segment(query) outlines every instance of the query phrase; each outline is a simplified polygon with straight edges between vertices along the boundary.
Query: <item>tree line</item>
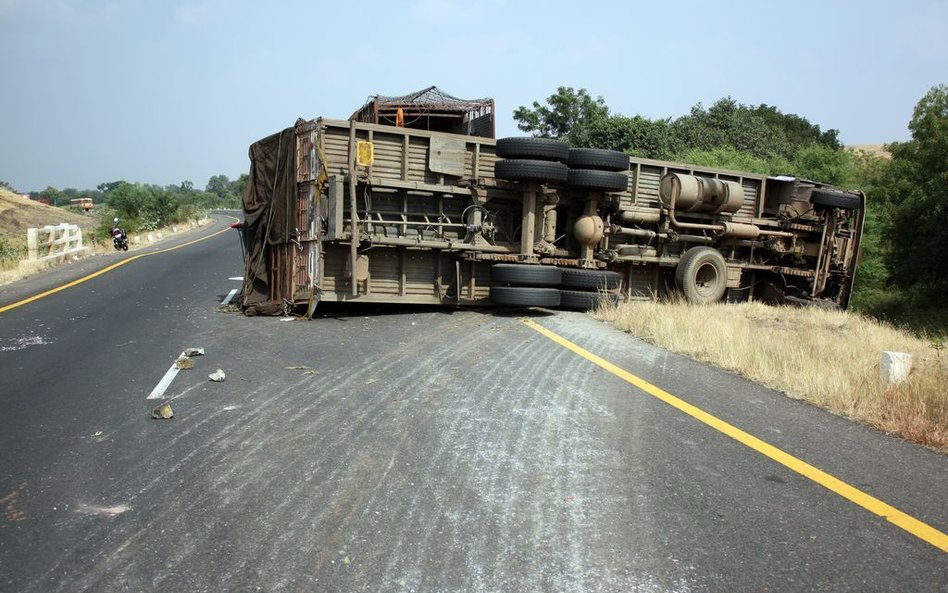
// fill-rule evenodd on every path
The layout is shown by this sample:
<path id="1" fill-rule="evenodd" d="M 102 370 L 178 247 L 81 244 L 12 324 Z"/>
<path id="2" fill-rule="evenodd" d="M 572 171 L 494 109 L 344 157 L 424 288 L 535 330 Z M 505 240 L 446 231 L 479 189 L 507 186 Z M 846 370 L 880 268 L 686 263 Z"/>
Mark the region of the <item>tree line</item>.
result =
<path id="1" fill-rule="evenodd" d="M 74 188 L 58 189 L 50 186 L 41 191 L 30 192 L 31 199 L 37 200 L 41 199 L 55 206 L 69 206 L 74 198 L 92 198 L 93 203 L 105 207 L 97 233 L 107 237 L 113 218 L 119 218 L 121 224 L 130 232 L 146 231 L 202 217 L 205 211 L 215 208 L 241 209 L 241 195 L 248 181 L 248 174 L 243 174 L 233 181 L 225 175 L 217 175 L 210 177 L 204 189 L 196 189 L 191 181 L 184 181 L 179 184 L 163 186 L 128 182 L 124 180 L 100 183 L 96 189 L 78 190 Z M 0 182 L 0 186 L 15 191 L 8 182 Z"/>
<path id="2" fill-rule="evenodd" d="M 948 311 L 942 301 L 948 290 L 948 173 L 948 85 L 934 86 L 918 103 L 908 124 L 912 139 L 886 145 L 886 155 L 847 150 L 838 139 L 838 129 L 823 130 L 800 115 L 783 113 L 773 105 L 743 105 L 729 97 L 720 99 L 707 108 L 699 103 L 686 115 L 676 118 L 653 119 L 612 113 L 602 97 L 592 97 L 587 90 L 561 87 L 543 102 L 517 108 L 512 115 L 522 131 L 564 140 L 572 145 L 622 151 L 634 156 L 773 175 L 792 175 L 866 192 L 868 205 L 861 261 L 852 305 L 860 311 L 920 330 L 942 332 L 948 330 Z"/>

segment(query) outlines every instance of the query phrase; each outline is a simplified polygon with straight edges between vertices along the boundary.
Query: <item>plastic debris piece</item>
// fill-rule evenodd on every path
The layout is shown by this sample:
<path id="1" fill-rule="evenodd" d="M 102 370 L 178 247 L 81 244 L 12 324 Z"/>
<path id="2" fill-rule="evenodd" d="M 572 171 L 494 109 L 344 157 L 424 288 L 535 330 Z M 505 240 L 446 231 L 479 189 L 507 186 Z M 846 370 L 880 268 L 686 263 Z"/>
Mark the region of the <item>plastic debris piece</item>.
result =
<path id="1" fill-rule="evenodd" d="M 319 371 L 315 369 L 304 366 L 298 365 L 296 366 L 289 366 L 284 368 L 287 370 L 295 370 L 302 371 L 301 375 L 318 375 Z"/>
<path id="2" fill-rule="evenodd" d="M 178 358 L 175 362 L 175 366 L 179 369 L 192 369 L 195 365 L 194 361 L 189 358 Z"/>
<path id="3" fill-rule="evenodd" d="M 163 403 L 152 411 L 152 418 L 157 419 L 169 419 L 173 418 L 173 411 L 169 403 Z"/>
<path id="4" fill-rule="evenodd" d="M 193 347 L 185 349 L 184 354 L 186 357 L 203 356 L 205 353 L 204 348 Z"/>
<path id="5" fill-rule="evenodd" d="M 103 435 L 103 431 L 99 430 L 100 431 L 97 431 L 91 436 L 96 437 L 100 437 Z"/>
<path id="6" fill-rule="evenodd" d="M 225 380 L 226 376 L 222 369 L 218 369 L 213 373 L 208 376 L 210 381 L 217 382 L 222 382 Z"/>

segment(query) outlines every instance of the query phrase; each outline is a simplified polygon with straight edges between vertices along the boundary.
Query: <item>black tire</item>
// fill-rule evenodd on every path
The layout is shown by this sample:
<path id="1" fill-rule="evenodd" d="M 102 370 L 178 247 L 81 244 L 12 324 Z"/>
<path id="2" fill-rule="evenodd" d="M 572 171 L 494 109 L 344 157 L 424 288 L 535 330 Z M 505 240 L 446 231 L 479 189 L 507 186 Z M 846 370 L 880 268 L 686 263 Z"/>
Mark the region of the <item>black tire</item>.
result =
<path id="1" fill-rule="evenodd" d="M 555 287 L 560 285 L 562 278 L 562 270 L 554 266 L 518 264 L 495 264 L 490 269 L 490 277 L 493 282 L 514 285 L 544 287 Z"/>
<path id="2" fill-rule="evenodd" d="M 513 287 L 494 286 L 490 288 L 490 299 L 494 304 L 521 307 L 530 307 L 534 306 L 545 307 L 558 307 L 560 303 L 560 290 L 553 288 Z"/>
<path id="3" fill-rule="evenodd" d="M 610 304 L 616 303 L 618 299 L 617 295 L 590 291 L 583 291 L 561 290 L 561 299 L 560 308 L 588 311 L 595 308 L 604 301 Z"/>
<path id="4" fill-rule="evenodd" d="M 568 173 L 567 184 L 571 187 L 578 189 L 609 192 L 620 192 L 625 191 L 628 187 L 629 178 L 625 173 L 619 172 L 594 170 L 590 169 L 569 169 Z"/>
<path id="5" fill-rule="evenodd" d="M 122 245 L 122 249 L 123 251 L 127 251 L 128 249 L 128 244 L 126 243 Z"/>
<path id="6" fill-rule="evenodd" d="M 569 152 L 567 163 L 570 168 L 581 169 L 587 169 L 620 172 L 629 170 L 630 161 L 629 156 L 622 152 L 607 150 L 587 148 L 571 148 Z"/>
<path id="7" fill-rule="evenodd" d="M 563 268 L 561 286 L 568 288 L 578 288 L 596 290 L 613 290 L 618 288 L 621 282 L 621 274 L 611 271 L 567 268 Z"/>
<path id="8" fill-rule="evenodd" d="M 527 137 L 509 137 L 496 140 L 496 153 L 499 157 L 511 159 L 533 159 L 557 161 L 566 161 L 569 155 L 569 148 L 567 144 L 561 141 L 549 138 Z"/>
<path id="9" fill-rule="evenodd" d="M 510 159 L 497 161 L 495 165 L 495 178 L 516 181 L 530 181 L 564 183 L 570 171 L 566 165 L 558 162 L 526 159 Z"/>
<path id="10" fill-rule="evenodd" d="M 859 197 L 849 194 L 824 190 L 813 190 L 810 201 L 815 205 L 847 209 L 860 209 L 862 205 Z"/>
<path id="11" fill-rule="evenodd" d="M 675 274 L 676 285 L 688 301 L 695 304 L 707 304 L 720 301 L 725 294 L 727 282 L 727 269 L 725 260 L 722 254 L 714 248 L 702 246 L 689 249 L 682 255 L 676 269 Z"/>

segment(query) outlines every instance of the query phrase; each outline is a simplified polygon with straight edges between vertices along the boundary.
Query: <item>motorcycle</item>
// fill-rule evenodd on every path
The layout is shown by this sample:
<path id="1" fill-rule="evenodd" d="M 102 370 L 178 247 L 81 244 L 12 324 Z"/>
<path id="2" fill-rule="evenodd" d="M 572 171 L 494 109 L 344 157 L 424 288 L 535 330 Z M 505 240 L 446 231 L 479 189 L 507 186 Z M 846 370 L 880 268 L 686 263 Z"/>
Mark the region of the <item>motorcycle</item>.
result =
<path id="1" fill-rule="evenodd" d="M 124 230 L 116 226 L 112 228 L 111 234 L 113 241 L 113 245 L 116 250 L 128 251 L 128 239 Z"/>

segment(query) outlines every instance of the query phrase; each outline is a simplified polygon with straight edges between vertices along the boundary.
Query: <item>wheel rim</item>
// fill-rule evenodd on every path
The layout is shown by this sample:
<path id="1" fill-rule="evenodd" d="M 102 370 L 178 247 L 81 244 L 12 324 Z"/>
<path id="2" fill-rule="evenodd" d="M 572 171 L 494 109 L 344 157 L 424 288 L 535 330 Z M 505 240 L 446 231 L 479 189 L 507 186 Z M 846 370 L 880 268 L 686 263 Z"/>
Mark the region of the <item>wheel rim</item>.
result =
<path id="1" fill-rule="evenodd" d="M 695 286 L 697 293 L 703 297 L 709 297 L 713 295 L 717 289 L 719 278 L 718 269 L 711 263 L 704 263 L 698 267 L 695 273 Z"/>

